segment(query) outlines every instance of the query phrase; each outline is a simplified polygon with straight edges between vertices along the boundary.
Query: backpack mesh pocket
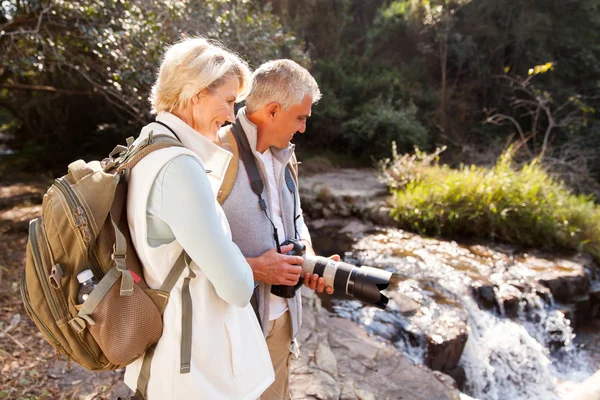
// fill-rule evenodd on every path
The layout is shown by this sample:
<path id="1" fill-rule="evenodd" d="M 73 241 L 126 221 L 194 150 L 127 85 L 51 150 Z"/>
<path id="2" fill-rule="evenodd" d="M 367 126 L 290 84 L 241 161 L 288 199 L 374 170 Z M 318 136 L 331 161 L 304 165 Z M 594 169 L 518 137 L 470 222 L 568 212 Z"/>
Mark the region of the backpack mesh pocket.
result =
<path id="1" fill-rule="evenodd" d="M 88 326 L 89 330 L 109 361 L 117 365 L 126 365 L 144 354 L 148 347 L 157 342 L 161 336 L 163 327 L 162 316 L 154 302 L 145 291 L 135 284 L 132 296 L 120 296 L 120 279 L 115 282 L 90 315 L 95 323 Z"/>

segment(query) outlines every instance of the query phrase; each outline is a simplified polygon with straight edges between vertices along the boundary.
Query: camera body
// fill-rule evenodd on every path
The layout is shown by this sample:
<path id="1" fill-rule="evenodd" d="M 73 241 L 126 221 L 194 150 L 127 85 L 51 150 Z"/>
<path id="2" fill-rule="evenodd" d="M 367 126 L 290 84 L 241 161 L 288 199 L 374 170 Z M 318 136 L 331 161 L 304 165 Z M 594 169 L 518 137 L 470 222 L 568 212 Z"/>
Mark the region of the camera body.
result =
<path id="1" fill-rule="evenodd" d="M 335 261 L 321 256 L 305 256 L 306 246 L 293 238 L 286 241 L 281 245 L 294 244 L 294 248 L 286 254 L 301 256 L 305 259 L 302 264 L 302 276 L 307 273 L 314 274 L 324 278 L 326 286 L 332 286 L 337 293 L 342 292 L 359 300 L 366 304 L 382 309 L 386 309 L 389 299 L 380 292 L 389 286 L 392 273 L 381 269 L 365 266 L 357 267 L 347 263 Z M 295 286 L 275 285 L 271 287 L 271 293 L 284 298 L 293 298 L 297 290 L 303 285 L 302 277 Z"/>
<path id="2" fill-rule="evenodd" d="M 271 288 L 271 293 L 279 297 L 286 298 L 293 298 L 297 290 L 303 285 L 302 275 L 297 284 L 293 286 L 281 285 L 273 285 Z M 304 256 L 306 251 L 306 246 L 298 240 L 294 239 L 288 239 L 281 244 L 281 246 L 292 244 L 294 245 L 294 248 L 290 251 L 285 255 Z"/>

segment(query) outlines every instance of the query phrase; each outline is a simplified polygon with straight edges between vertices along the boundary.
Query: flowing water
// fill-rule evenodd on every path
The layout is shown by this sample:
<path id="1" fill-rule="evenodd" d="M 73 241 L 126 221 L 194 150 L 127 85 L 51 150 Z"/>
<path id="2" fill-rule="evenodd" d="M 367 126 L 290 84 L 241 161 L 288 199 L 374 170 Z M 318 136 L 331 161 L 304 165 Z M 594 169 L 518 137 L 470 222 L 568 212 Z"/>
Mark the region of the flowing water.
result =
<path id="1" fill-rule="evenodd" d="M 515 254 L 514 250 L 481 246 L 460 246 L 456 243 L 427 239 L 398 230 L 388 229 L 361 235 L 344 255 L 345 261 L 359 265 L 378 266 L 394 273 L 392 284 L 387 291 L 390 301 L 385 312 L 351 299 L 336 297 L 325 305 L 338 315 L 359 322 L 370 332 L 393 343 L 411 360 L 448 373 L 462 383 L 463 392 L 474 398 L 482 400 L 566 400 L 576 387 L 600 368 L 598 354 L 579 347 L 569 318 L 575 317 L 554 301 L 547 289 L 536 283 L 534 278 L 547 269 L 564 269 L 567 274 L 574 265 L 564 260 L 559 264 L 526 254 Z M 332 232 L 313 232 L 313 242 L 318 243 L 319 237 L 328 238 L 329 249 L 316 247 L 322 254 L 339 251 L 331 242 Z M 485 307 L 485 288 L 497 299 L 507 299 Z M 348 238 L 342 244 L 348 250 Z"/>

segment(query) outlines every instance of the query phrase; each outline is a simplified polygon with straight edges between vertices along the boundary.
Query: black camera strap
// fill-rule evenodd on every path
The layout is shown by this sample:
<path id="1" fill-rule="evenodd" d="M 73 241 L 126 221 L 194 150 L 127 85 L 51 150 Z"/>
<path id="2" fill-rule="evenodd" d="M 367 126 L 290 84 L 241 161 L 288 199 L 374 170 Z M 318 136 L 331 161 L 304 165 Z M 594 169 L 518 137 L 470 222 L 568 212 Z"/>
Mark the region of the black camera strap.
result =
<path id="1" fill-rule="evenodd" d="M 247 172 L 249 178 L 252 191 L 257 195 L 259 206 L 271 224 L 273 229 L 273 236 L 278 252 L 281 252 L 280 247 L 280 242 L 277 229 L 268 214 L 266 201 L 262 197 L 262 193 L 264 189 L 264 183 L 257 168 L 255 157 L 250 147 L 247 137 L 244 132 L 238 119 L 231 125 L 231 130 L 238 144 L 240 156 Z M 293 194 L 294 210 L 294 218 L 293 222 L 296 238 L 298 238 L 298 233 L 296 225 L 296 220 L 300 217 L 296 215 L 296 187 L 288 167 L 286 165 L 285 172 L 285 180 L 287 188 Z"/>
<path id="2" fill-rule="evenodd" d="M 160 121 L 156 120 L 153 122 L 163 126 L 169 130 L 175 137 L 177 140 L 181 142 L 181 141 L 178 136 L 173 129 L 166 124 Z"/>

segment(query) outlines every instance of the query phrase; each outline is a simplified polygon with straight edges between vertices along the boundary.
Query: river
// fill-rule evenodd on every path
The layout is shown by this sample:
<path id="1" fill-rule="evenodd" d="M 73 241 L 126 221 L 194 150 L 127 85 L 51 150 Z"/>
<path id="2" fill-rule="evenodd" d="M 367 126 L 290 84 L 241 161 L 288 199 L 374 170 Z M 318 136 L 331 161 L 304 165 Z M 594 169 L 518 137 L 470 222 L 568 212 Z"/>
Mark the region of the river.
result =
<path id="1" fill-rule="evenodd" d="M 558 302 L 549 289 L 539 283 L 549 273 L 561 273 L 581 279 L 578 269 L 586 269 L 584 276 L 591 277 L 588 285 L 597 285 L 593 262 L 572 256 L 555 256 L 550 259 L 518 249 L 497 245 L 466 244 L 425 238 L 399 230 L 387 228 L 373 229 L 357 233 L 340 233 L 338 225 L 317 224 L 311 231 L 315 248 L 321 254 L 341 253 L 346 262 L 383 268 L 394 273 L 391 286 L 386 292 L 391 299 L 386 310 L 367 307 L 338 293 L 332 298 L 323 298 L 324 303 L 331 312 L 359 323 L 370 333 L 394 344 L 404 355 L 417 364 L 424 364 L 453 376 L 465 394 L 479 400 L 557 400 L 570 399 L 574 391 L 600 368 L 599 352 L 594 346 L 600 336 L 598 329 L 588 323 L 592 312 L 588 298 L 585 309 L 578 303 Z M 581 339 L 574 327 L 576 322 L 582 329 Z"/>

